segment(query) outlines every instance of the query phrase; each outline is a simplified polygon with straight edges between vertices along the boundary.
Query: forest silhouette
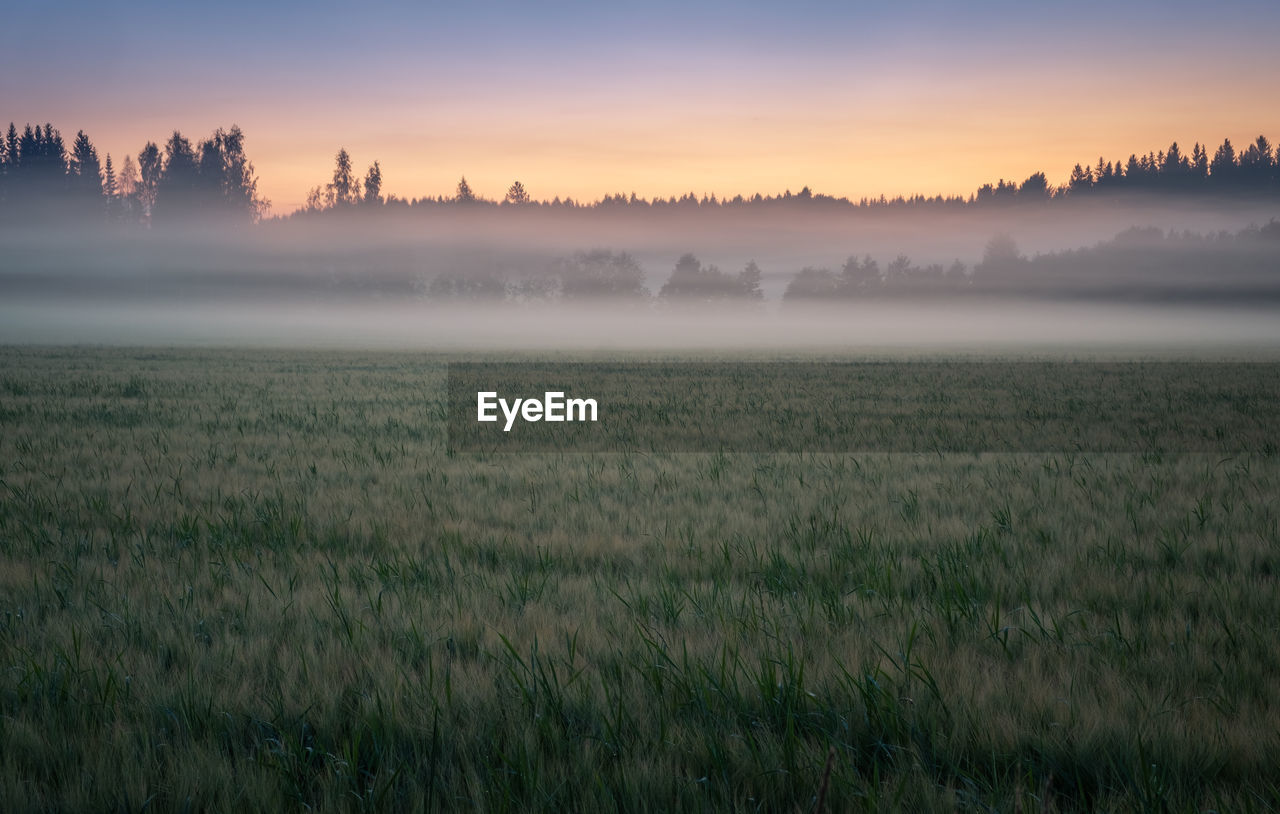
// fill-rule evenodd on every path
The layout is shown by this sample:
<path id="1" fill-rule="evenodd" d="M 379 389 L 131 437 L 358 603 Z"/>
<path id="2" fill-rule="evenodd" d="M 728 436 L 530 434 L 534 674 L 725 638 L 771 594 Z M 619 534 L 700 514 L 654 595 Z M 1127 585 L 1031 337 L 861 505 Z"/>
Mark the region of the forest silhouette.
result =
<path id="1" fill-rule="evenodd" d="M 385 184 L 379 161 L 374 161 L 361 178 L 348 151 L 338 150 L 331 179 L 311 189 L 303 207 L 285 217 L 306 217 L 335 212 L 449 207 L 548 208 L 597 210 L 682 208 L 819 207 L 862 209 L 935 207 L 948 208 L 1035 204 L 1082 197 L 1128 194 L 1179 196 L 1280 196 L 1280 150 L 1261 135 L 1241 151 L 1228 138 L 1212 152 L 1197 142 L 1188 154 L 1175 141 L 1166 149 L 1127 158 L 1075 164 L 1064 184 L 1052 185 L 1044 172 L 1035 172 L 1021 182 L 1004 180 L 983 185 L 969 195 L 921 195 L 852 199 L 814 192 L 808 185 L 795 193 L 725 197 L 691 192 L 649 199 L 630 193 L 607 194 L 593 202 L 580 202 L 570 198 L 536 199 L 519 180 L 513 182 L 501 200 L 484 199 L 462 176 L 452 194 L 410 198 L 383 194 Z M 69 148 L 59 130 L 48 124 L 19 128 L 12 122 L 0 144 L 0 224 L 44 222 L 70 224 L 103 223 L 150 226 L 176 222 L 256 223 L 267 215 L 271 203 L 258 195 L 256 171 L 245 150 L 245 134 L 235 125 L 193 142 L 176 130 L 162 145 L 148 141 L 136 156 L 126 155 L 118 166 L 108 154 L 103 161 L 85 131 L 78 131 Z"/>
<path id="2" fill-rule="evenodd" d="M 1263 135 L 1238 152 L 1228 138 L 1212 153 L 1197 143 L 1188 155 L 1177 145 L 1128 160 L 1077 164 L 1063 185 L 1037 171 L 1020 183 L 985 184 L 968 197 L 946 195 L 862 199 L 857 202 L 811 192 L 717 198 L 714 194 L 645 199 L 631 192 L 582 203 L 568 198 L 539 199 L 515 180 L 501 200 L 485 199 L 462 177 L 450 196 L 404 198 L 388 193 L 378 160 L 361 173 L 345 148 L 337 151 L 330 179 L 312 188 L 302 209 L 268 218 L 269 203 L 260 194 L 245 135 L 237 125 L 193 141 L 175 130 L 163 144 L 149 142 L 117 165 L 109 154 L 103 158 L 82 130 L 70 141 L 51 125 L 10 125 L 0 143 L 0 291 L 58 291 L 80 295 L 155 296 L 161 290 L 185 296 L 380 296 L 446 301 L 588 302 L 593 300 L 656 304 L 747 305 L 766 299 L 764 264 L 783 303 L 837 303 L 903 297 L 969 296 L 1280 300 L 1280 223 L 1203 234 L 1143 227 L 1117 233 L 1123 223 L 1103 233 L 1116 236 L 1087 248 L 1024 254 L 1003 226 L 1021 213 L 1098 210 L 1104 223 L 1137 211 L 1116 203 L 1137 199 L 1195 203 L 1196 213 L 1247 201 L 1266 215 L 1280 201 L 1280 152 Z M 981 255 L 929 247 L 929 235 L 941 221 L 924 223 L 886 254 L 884 240 L 894 238 L 870 213 L 971 213 L 977 220 L 949 224 L 952 234 L 992 228 Z M 848 257 L 839 268 L 787 259 L 810 240 L 805 228 L 824 229 L 824 255 Z M 655 256 L 678 257 L 662 282 L 649 278 Z M 868 213 L 862 238 L 842 226 Z M 634 252 L 599 246 L 650 247 L 644 263 Z M 686 246 L 667 255 L 652 236 Z M 566 241 L 591 240 L 595 247 L 581 250 Z M 728 261 L 729 272 L 697 255 Z M 866 235 L 888 234 L 879 242 L 862 243 Z"/>

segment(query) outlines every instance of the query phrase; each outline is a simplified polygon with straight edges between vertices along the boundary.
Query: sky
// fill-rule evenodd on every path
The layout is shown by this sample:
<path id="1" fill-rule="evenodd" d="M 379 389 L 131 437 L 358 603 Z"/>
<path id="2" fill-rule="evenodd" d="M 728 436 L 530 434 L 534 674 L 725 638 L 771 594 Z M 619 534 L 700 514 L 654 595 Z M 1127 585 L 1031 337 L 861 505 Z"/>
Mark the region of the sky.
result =
<path id="1" fill-rule="evenodd" d="M 193 139 L 238 123 L 274 215 L 288 213 L 331 176 L 335 152 L 347 148 L 360 171 L 379 160 L 386 191 L 405 197 L 452 195 L 461 176 L 483 197 L 500 198 L 517 178 L 537 198 L 597 199 L 606 194 L 774 194 L 803 187 L 852 199 L 902 194 L 971 194 L 980 184 L 1046 171 L 1052 184 L 1064 182 L 1074 164 L 1202 142 L 1215 147 L 1227 136 L 1240 148 L 1261 134 L 1280 142 L 1280 3 L 1254 1 L 885 3 L 654 2 L 276 3 L 225 1 L 215 5 L 136 2 L 24 4 L 6 11 L 0 34 L 0 119 L 19 124 L 51 121 L 69 139 L 81 128 L 114 163 L 178 129 Z"/>

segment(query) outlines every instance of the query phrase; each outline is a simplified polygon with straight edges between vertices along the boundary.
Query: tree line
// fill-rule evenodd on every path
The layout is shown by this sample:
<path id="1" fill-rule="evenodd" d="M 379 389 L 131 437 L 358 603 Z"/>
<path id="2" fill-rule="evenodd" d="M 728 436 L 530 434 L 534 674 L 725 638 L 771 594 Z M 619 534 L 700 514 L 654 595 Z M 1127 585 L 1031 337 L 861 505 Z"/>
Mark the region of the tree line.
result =
<path id="1" fill-rule="evenodd" d="M 797 193 L 725 197 L 689 192 L 682 195 L 647 199 L 634 193 L 607 194 L 597 201 L 585 203 L 570 198 L 534 199 L 521 181 L 514 181 L 501 199 L 490 199 L 477 194 L 463 175 L 452 196 L 408 198 L 382 195 L 383 177 L 377 160 L 369 167 L 362 187 L 348 151 L 341 149 L 336 157 L 332 181 L 312 188 L 298 216 L 364 207 L 426 208 L 448 206 L 525 207 L 598 210 L 686 208 L 727 208 L 776 205 L 823 206 L 865 209 L 889 207 L 957 207 L 1039 202 L 1104 194 L 1188 194 L 1230 196 L 1245 194 L 1280 196 L 1280 145 L 1274 148 L 1263 134 L 1239 153 L 1228 137 L 1210 157 L 1206 147 L 1197 142 L 1188 155 L 1174 141 L 1167 150 L 1152 151 L 1144 155 L 1131 154 L 1126 161 L 1098 158 L 1096 165 L 1075 164 L 1066 182 L 1053 187 L 1044 172 L 1033 173 L 1021 183 L 1003 180 L 983 185 L 969 196 L 923 195 L 852 199 L 816 193 L 807 185 Z"/>
<path id="2" fill-rule="evenodd" d="M 914 295 L 995 294 L 1101 295 L 1112 296 L 1125 292 L 1137 297 L 1171 293 L 1186 298 L 1239 297 L 1241 290 L 1274 299 L 1280 296 L 1280 221 L 1273 220 L 1262 227 L 1252 226 L 1234 233 L 1222 232 L 1206 235 L 1189 232 L 1164 231 L 1154 227 L 1133 227 L 1093 246 L 1026 256 L 1009 235 L 997 235 L 987 242 L 982 259 L 969 268 L 958 259 L 945 268 L 942 264 L 917 265 L 901 253 L 883 267 L 871 256 L 850 256 L 840 269 L 806 267 L 791 277 L 782 297 L 784 303 L 836 303 Z"/>
<path id="3" fill-rule="evenodd" d="M 981 295 L 1112 296 L 1126 291 L 1134 296 L 1237 297 L 1244 291 L 1271 298 L 1280 297 L 1280 220 L 1262 226 L 1206 235 L 1134 227 L 1094 246 L 1027 256 L 1009 235 L 996 235 L 987 242 L 981 259 L 969 266 L 962 262 L 918 264 L 902 253 L 883 263 L 869 255 L 850 255 L 840 267 L 805 267 L 790 275 L 781 297 L 783 304 L 837 304 L 915 296 L 938 297 Z M 656 293 L 649 288 L 641 264 L 629 253 L 598 249 L 556 258 L 542 264 L 526 262 L 504 271 L 487 262 L 453 264 L 452 270 L 424 277 L 415 288 L 424 299 L 527 303 L 589 301 L 700 305 L 760 303 L 765 299 L 761 268 L 752 260 L 734 274 L 687 253 L 680 257 Z"/>
<path id="4" fill-rule="evenodd" d="M 630 253 L 596 249 L 556 258 L 545 265 L 524 266 L 519 272 L 505 273 L 487 264 L 434 275 L 422 283 L 418 291 L 429 299 L 460 299 L 529 302 L 610 300 L 640 302 L 654 300 L 654 295 L 646 285 L 644 269 Z M 722 302 L 758 302 L 764 299 L 761 268 L 753 260 L 737 273 L 725 272 L 715 265 L 705 265 L 689 252 L 679 258 L 671 275 L 655 296 L 659 302 L 713 303 Z"/>
<path id="5" fill-rule="evenodd" d="M 967 196 L 909 196 L 851 199 L 815 193 L 807 185 L 797 193 L 725 197 L 691 193 L 648 199 L 634 194 L 608 194 L 588 204 L 570 198 L 536 199 L 520 181 L 513 182 L 499 201 L 482 197 L 463 176 L 451 196 L 407 198 L 383 194 L 384 182 L 380 163 L 375 160 L 361 177 L 346 149 L 338 150 L 331 180 L 310 190 L 305 205 L 292 216 L 305 217 L 334 212 L 451 207 L 546 208 L 602 211 L 760 207 L 821 207 L 867 209 L 891 207 L 952 208 L 1038 202 L 1125 193 L 1234 196 L 1251 195 L 1280 196 L 1280 147 L 1273 148 L 1264 135 L 1239 152 L 1228 138 L 1212 153 L 1198 142 L 1188 155 L 1174 142 L 1167 149 L 1114 161 L 1100 157 L 1095 164 L 1075 164 L 1066 182 L 1053 187 L 1041 171 L 1019 183 L 1002 179 Z M 0 143 L 0 222 L 56 222 L 148 225 L 189 221 L 255 223 L 265 215 L 270 203 L 259 195 L 254 167 L 245 150 L 245 135 L 237 125 L 194 142 L 175 130 L 163 146 L 149 141 L 136 156 L 126 155 L 117 168 L 109 154 L 103 161 L 85 131 L 78 131 L 69 148 L 53 125 L 17 127 L 12 122 Z"/>
<path id="6" fill-rule="evenodd" d="M 126 154 L 118 169 L 109 153 L 103 161 L 85 131 L 78 131 L 69 149 L 59 131 L 48 123 L 42 126 L 26 125 L 21 131 L 11 122 L 0 144 L 0 220 L 19 223 L 56 222 L 137 225 L 186 221 L 244 223 L 258 222 L 270 204 L 258 194 L 255 168 L 245 152 L 245 135 L 237 125 L 193 142 L 176 130 L 163 146 L 148 141 L 135 158 Z"/>

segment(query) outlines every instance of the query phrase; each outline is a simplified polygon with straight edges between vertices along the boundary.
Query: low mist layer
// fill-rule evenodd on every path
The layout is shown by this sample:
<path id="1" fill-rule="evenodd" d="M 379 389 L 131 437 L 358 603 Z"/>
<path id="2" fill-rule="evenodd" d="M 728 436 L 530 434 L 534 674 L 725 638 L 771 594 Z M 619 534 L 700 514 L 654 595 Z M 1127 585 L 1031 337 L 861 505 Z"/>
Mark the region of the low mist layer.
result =
<path id="1" fill-rule="evenodd" d="M 806 305 L 777 309 L 655 311 L 615 305 L 516 307 L 501 305 L 458 304 L 445 307 L 400 303 L 223 304 L 151 305 L 24 300 L 0 302 L 0 343 L 170 345 L 399 348 L 425 350 L 677 350 L 691 348 L 746 350 L 915 348 L 938 349 L 1024 349 L 1131 347 L 1148 351 L 1187 351 L 1202 348 L 1280 348 L 1280 309 L 1183 305 L 1151 306 L 1086 303 L 975 302 L 967 303 L 882 303 L 833 306 Z"/>

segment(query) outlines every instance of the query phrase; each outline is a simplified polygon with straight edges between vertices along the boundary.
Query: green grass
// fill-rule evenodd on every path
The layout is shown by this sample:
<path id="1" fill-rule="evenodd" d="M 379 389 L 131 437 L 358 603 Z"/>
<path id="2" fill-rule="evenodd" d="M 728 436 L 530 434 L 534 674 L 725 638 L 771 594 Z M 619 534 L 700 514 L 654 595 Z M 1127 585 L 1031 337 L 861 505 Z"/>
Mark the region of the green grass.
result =
<path id="1" fill-rule="evenodd" d="M 0 348 L 0 811 L 281 810 L 814 810 L 832 748 L 826 810 L 1265 811 L 1280 808 L 1280 461 L 1272 454 L 447 454 L 443 428 L 444 358 L 424 355 Z"/>

